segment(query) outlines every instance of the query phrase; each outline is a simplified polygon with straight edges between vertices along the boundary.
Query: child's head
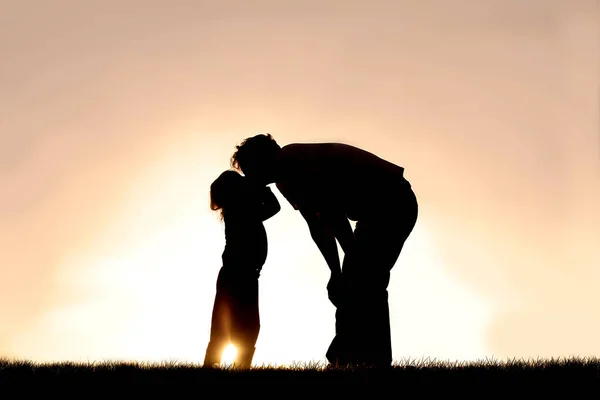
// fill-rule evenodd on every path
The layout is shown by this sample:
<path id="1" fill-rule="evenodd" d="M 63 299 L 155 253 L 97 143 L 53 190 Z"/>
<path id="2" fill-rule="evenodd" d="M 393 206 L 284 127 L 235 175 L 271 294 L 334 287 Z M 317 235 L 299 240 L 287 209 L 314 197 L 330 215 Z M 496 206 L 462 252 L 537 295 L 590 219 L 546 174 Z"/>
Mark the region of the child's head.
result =
<path id="1" fill-rule="evenodd" d="M 241 188 L 244 177 L 234 170 L 226 170 L 220 174 L 218 178 L 210 185 L 210 206 L 211 210 L 219 212 L 222 219 L 227 208 L 241 199 Z"/>

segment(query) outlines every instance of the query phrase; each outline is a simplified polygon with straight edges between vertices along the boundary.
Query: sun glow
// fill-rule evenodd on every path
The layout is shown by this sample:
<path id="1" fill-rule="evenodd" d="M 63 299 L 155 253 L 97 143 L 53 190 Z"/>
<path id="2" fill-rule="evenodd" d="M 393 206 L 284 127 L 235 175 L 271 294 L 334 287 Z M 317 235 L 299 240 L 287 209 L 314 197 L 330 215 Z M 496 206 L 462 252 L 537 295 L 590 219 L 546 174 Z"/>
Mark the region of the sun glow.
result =
<path id="1" fill-rule="evenodd" d="M 225 366 L 229 366 L 233 364 L 235 362 L 237 355 L 237 351 L 236 347 L 232 344 L 228 344 L 223 351 L 221 362 L 221 365 Z"/>

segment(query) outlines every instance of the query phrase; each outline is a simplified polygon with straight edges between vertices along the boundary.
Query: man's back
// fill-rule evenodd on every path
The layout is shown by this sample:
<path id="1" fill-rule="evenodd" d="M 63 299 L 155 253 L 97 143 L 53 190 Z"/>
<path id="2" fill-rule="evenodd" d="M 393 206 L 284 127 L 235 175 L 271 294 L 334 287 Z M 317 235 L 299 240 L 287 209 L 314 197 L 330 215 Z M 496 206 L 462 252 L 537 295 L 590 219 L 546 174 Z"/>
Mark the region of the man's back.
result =
<path id="1" fill-rule="evenodd" d="M 351 145 L 340 143 L 296 143 L 283 146 L 278 160 L 277 181 L 279 189 L 295 208 L 303 207 L 316 209 L 335 208 L 345 213 L 349 218 L 354 219 L 370 214 L 402 184 L 407 184 L 403 177 L 404 169 L 369 152 Z"/>

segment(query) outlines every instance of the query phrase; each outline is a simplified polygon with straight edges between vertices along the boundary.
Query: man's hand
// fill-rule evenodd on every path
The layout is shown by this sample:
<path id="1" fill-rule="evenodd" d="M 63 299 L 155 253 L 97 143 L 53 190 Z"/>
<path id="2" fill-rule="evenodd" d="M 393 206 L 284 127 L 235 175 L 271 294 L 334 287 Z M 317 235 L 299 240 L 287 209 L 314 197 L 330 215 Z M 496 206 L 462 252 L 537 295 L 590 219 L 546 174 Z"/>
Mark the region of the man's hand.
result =
<path id="1" fill-rule="evenodd" d="M 342 302 L 345 295 L 347 295 L 343 281 L 341 273 L 332 273 L 329 281 L 327 285 L 328 297 L 329 299 L 335 307 L 339 307 Z"/>

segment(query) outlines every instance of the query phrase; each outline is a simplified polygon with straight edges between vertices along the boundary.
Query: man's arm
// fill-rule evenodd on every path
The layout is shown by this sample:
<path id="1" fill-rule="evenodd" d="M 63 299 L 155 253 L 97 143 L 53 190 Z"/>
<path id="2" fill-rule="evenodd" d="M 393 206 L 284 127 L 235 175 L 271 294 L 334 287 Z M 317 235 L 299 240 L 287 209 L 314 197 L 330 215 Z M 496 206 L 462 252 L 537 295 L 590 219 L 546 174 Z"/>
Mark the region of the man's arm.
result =
<path id="1" fill-rule="evenodd" d="M 320 218 L 323 223 L 331 232 L 340 244 L 345 254 L 347 254 L 351 251 L 354 241 L 354 233 L 347 217 L 343 213 L 326 211 L 320 213 Z"/>
<path id="2" fill-rule="evenodd" d="M 330 231 L 326 229 L 323 223 L 315 212 L 308 211 L 301 209 L 299 211 L 305 220 L 309 228 L 310 233 L 313 240 L 319 249 L 327 264 L 333 276 L 337 276 L 341 275 L 341 266 L 335 237 L 333 235 Z"/>
<path id="3" fill-rule="evenodd" d="M 341 305 L 345 295 L 342 278 L 340 261 L 338 253 L 336 239 L 331 229 L 317 213 L 304 211 L 299 209 L 309 226 L 311 236 L 319 248 L 329 267 L 331 272 L 331 276 L 327 285 L 328 298 L 334 306 L 338 307 Z M 345 246 L 349 246 L 348 236 L 342 236 L 346 238 L 344 242 Z M 342 226 L 341 218 L 337 220 L 339 225 Z M 352 232 L 348 220 L 346 219 L 351 234 Z M 344 251 L 349 251 L 349 247 L 346 247 Z M 344 228 L 343 232 L 349 233 Z M 337 229 L 341 229 L 338 225 Z"/>
<path id="4" fill-rule="evenodd" d="M 321 252 L 333 274 L 338 274 L 341 270 L 337 245 L 335 241 L 337 239 L 345 254 L 349 252 L 354 241 L 354 234 L 349 221 L 343 213 L 325 212 L 318 213 L 312 210 L 308 207 L 301 207 L 292 192 L 284 185 L 279 183 L 275 185 L 296 211 L 300 211 L 309 228 L 311 236 Z"/>
<path id="5" fill-rule="evenodd" d="M 280 211 L 281 207 L 277 199 L 270 188 L 267 186 L 263 187 L 265 188 L 261 188 L 261 202 L 262 200 L 261 209 L 261 214 L 262 222 L 274 216 Z"/>

